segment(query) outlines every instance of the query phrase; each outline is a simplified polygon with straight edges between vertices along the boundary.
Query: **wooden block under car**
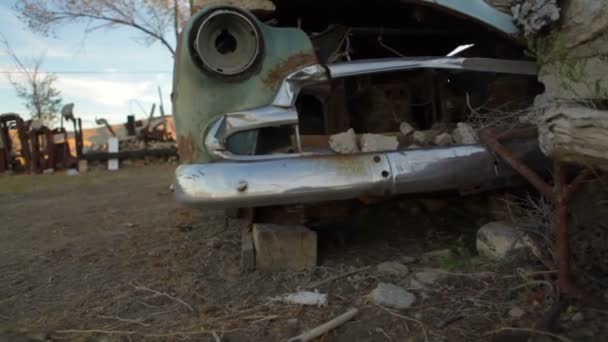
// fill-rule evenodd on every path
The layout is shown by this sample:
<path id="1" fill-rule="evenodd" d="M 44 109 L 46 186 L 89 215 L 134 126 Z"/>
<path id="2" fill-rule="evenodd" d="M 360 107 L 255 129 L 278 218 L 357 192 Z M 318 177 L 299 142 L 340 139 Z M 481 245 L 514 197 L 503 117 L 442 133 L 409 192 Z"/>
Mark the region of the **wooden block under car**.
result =
<path id="1" fill-rule="evenodd" d="M 316 266 L 317 258 L 317 233 L 304 226 L 298 225 L 253 224 L 253 238 L 255 249 L 255 263 L 256 269 L 267 271 L 290 270 L 298 270 L 310 268 Z"/>

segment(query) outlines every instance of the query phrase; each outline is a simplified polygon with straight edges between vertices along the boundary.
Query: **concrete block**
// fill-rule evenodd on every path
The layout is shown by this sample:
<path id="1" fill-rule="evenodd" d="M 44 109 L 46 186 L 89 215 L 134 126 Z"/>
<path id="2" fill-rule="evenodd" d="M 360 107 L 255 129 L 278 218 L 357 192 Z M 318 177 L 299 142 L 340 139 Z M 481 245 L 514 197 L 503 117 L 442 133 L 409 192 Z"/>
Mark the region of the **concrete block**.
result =
<path id="1" fill-rule="evenodd" d="M 275 271 L 280 270 L 297 270 L 309 268 L 316 266 L 317 258 L 317 233 L 303 226 L 297 225 L 254 224 L 253 229 L 253 240 L 255 248 L 255 267 L 259 270 Z"/>

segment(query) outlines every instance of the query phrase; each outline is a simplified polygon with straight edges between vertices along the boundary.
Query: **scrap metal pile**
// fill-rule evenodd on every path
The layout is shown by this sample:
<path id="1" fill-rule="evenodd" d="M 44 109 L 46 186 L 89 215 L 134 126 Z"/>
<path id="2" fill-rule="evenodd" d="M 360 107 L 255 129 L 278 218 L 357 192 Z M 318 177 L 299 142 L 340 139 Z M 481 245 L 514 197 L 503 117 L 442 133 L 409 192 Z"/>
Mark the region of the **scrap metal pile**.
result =
<path id="1" fill-rule="evenodd" d="M 177 159 L 177 150 L 174 139 L 169 131 L 166 117 L 152 118 L 146 121 L 136 120 L 130 115 L 126 124 L 113 127 L 104 120 L 98 120 L 109 133 L 100 134 L 98 129 L 82 129 L 82 123 L 80 118 L 76 118 L 73 113 L 74 104 L 68 104 L 62 108 L 61 126 L 57 128 L 50 128 L 42 124 L 40 120 L 23 120 L 20 115 L 13 113 L 0 114 L 0 173 L 20 173 L 24 172 L 41 173 L 49 173 L 54 171 L 71 169 L 82 170 L 86 168 L 84 161 L 89 162 L 99 162 L 114 159 L 120 160 L 131 159 L 143 159 L 148 157 Z M 118 151 L 112 152 L 108 150 L 108 136 L 118 139 Z M 73 123 L 73 131 L 69 133 L 64 125 L 64 121 Z"/>
<path id="2" fill-rule="evenodd" d="M 9 172 L 28 172 L 39 173 L 57 170 L 70 169 L 77 167 L 82 145 L 77 144 L 75 157 L 71 152 L 68 140 L 68 133 L 64 127 L 52 129 L 35 120 L 24 121 L 18 114 L 8 113 L 0 115 L 0 173 Z M 75 129 L 80 129 L 80 120 L 73 119 Z"/>

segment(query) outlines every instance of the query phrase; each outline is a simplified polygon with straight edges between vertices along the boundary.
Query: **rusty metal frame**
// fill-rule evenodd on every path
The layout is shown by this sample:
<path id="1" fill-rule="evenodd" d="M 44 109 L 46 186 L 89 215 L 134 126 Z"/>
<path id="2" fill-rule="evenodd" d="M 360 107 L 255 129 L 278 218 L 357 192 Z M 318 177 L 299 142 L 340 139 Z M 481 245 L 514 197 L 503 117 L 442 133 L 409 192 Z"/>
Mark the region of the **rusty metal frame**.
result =
<path id="1" fill-rule="evenodd" d="M 569 203 L 573 195 L 580 187 L 594 173 L 589 169 L 581 170 L 572 181 L 568 183 L 568 174 L 564 163 L 557 161 L 553 162 L 553 171 L 554 187 L 550 185 L 500 142 L 503 140 L 513 139 L 536 133 L 536 128 L 508 131 L 499 135 L 493 129 L 486 129 L 480 133 L 481 141 L 502 158 L 514 169 L 526 179 L 545 197 L 551 202 L 555 210 L 556 234 L 556 249 L 558 256 L 558 276 L 557 287 L 561 295 L 567 298 L 575 299 L 592 306 L 605 306 L 602 300 L 597 300 L 576 285 L 573 281 L 571 263 L 571 252 L 568 234 L 568 223 Z"/>
<path id="2" fill-rule="evenodd" d="M 29 132 L 31 147 L 31 158 L 32 156 L 31 169 L 33 173 L 42 173 L 47 168 L 55 166 L 55 159 L 54 142 L 52 130 L 45 126 L 43 126 L 38 129 L 31 129 Z M 43 150 L 40 138 L 45 139 L 45 145 Z"/>
<path id="3" fill-rule="evenodd" d="M 12 162 L 10 154 L 10 150 L 12 149 L 13 143 L 9 134 L 9 125 L 11 122 L 15 122 L 18 137 L 21 145 L 21 156 L 24 160 L 24 164 L 23 166 L 24 170 L 29 170 L 31 162 L 31 156 L 27 133 L 27 127 L 23 119 L 17 113 L 6 113 L 1 115 L 0 116 L 0 138 L 4 143 L 4 148 L 2 149 L 3 156 L 0 156 L 6 163 L 4 166 L 5 170 L 0 170 L 3 171 L 12 170 Z"/>

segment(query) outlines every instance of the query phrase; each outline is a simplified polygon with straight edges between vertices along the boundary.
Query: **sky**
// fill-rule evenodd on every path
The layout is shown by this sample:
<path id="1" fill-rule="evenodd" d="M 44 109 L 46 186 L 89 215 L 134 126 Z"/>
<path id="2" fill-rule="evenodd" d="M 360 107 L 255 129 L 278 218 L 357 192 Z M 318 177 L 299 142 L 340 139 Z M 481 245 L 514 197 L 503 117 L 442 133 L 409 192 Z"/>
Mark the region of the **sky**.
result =
<path id="1" fill-rule="evenodd" d="M 161 86 L 165 113 L 171 113 L 170 94 L 171 90 L 173 59 L 167 48 L 157 43 L 148 46 L 142 42 L 142 35 L 132 28 L 102 29 L 84 35 L 84 23 L 75 23 L 59 29 L 54 37 L 46 37 L 31 31 L 22 23 L 13 9 L 14 3 L 19 0 L 0 0 L 0 30 L 21 60 L 28 61 L 37 56 L 44 55 L 43 71 L 54 72 L 58 78 L 56 86 L 61 92 L 63 103 L 75 103 L 74 114 L 82 118 L 84 127 L 94 127 L 96 118 L 105 118 L 111 123 L 124 123 L 128 114 L 135 114 L 137 119 L 147 117 L 153 103 L 160 104 L 157 87 Z M 15 112 L 27 119 L 30 117 L 26 110 L 22 100 L 18 98 L 7 78 L 7 72 L 14 70 L 14 65 L 3 49 L 0 53 L 0 113 Z"/>

